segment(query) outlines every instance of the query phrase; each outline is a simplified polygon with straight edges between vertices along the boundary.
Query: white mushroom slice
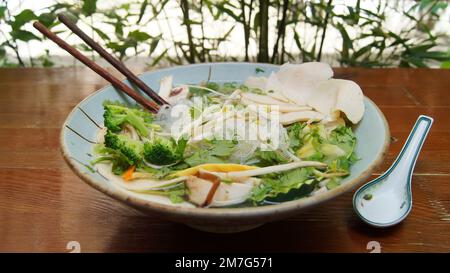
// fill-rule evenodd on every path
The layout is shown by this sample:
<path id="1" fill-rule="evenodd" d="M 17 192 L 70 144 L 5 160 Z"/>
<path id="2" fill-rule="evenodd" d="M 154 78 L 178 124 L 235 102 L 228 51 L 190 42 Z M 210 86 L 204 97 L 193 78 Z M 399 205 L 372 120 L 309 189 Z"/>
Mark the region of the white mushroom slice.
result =
<path id="1" fill-rule="evenodd" d="M 262 175 L 272 173 L 285 171 L 302 167 L 313 167 L 322 168 L 327 166 L 327 165 L 321 162 L 313 161 L 298 161 L 300 162 L 296 162 L 278 165 L 261 168 L 256 169 L 252 170 L 244 171 L 228 172 L 226 176 L 230 179 L 235 179 L 241 177 L 249 177 Z"/>
<path id="2" fill-rule="evenodd" d="M 284 113 L 280 115 L 280 123 L 284 125 L 288 125 L 296 122 L 305 121 L 318 121 L 322 120 L 325 116 L 324 114 L 314 111 L 303 111 L 299 112 L 294 112 Z"/>
<path id="3" fill-rule="evenodd" d="M 276 110 L 283 113 L 304 111 L 311 110 L 312 110 L 312 107 L 308 106 L 301 106 L 293 104 L 282 103 L 275 105 L 262 104 L 246 99 L 242 98 L 241 101 L 242 104 L 250 106 L 255 104 L 257 105 L 264 106 L 269 108 L 270 106 L 270 110 L 274 111 Z"/>
<path id="4" fill-rule="evenodd" d="M 363 116 L 365 110 L 362 91 L 358 84 L 352 81 L 339 79 L 330 79 L 319 84 L 309 98 L 308 104 L 318 111 L 327 115 L 333 115 L 340 111 L 344 113 L 351 122 L 355 124 L 359 122 Z"/>
<path id="5" fill-rule="evenodd" d="M 344 113 L 349 120 L 354 124 L 358 123 L 362 119 L 365 110 L 364 99 L 363 93 L 359 85 L 352 81 L 346 80 L 331 80 L 339 82 L 340 87 L 339 92 L 337 98 L 335 109 L 340 111 Z"/>
<path id="6" fill-rule="evenodd" d="M 306 106 L 301 106 L 290 104 L 285 104 L 283 105 L 279 105 L 278 107 L 279 111 L 283 113 L 296 112 L 312 110 L 312 107 Z"/>
<path id="7" fill-rule="evenodd" d="M 314 62 L 307 62 L 309 63 L 297 64 L 291 64 L 287 63 L 281 66 L 279 71 L 275 74 L 283 87 L 282 92 L 285 97 L 299 105 L 307 105 L 308 99 L 316 86 L 322 81 L 327 80 L 333 77 L 333 72 L 330 66 L 326 63 Z"/>
<path id="8" fill-rule="evenodd" d="M 257 88 L 263 90 L 265 90 L 266 85 L 268 80 L 268 78 L 264 77 L 259 77 L 249 76 L 244 83 L 247 87 L 253 88 Z"/>
<path id="9" fill-rule="evenodd" d="M 267 96 L 269 96 L 275 99 L 279 100 L 283 102 L 289 102 L 289 99 L 284 96 L 282 92 L 283 87 L 281 83 L 279 81 L 275 73 L 271 73 L 271 74 L 268 78 L 264 77 L 248 77 L 244 84 L 245 85 L 251 88 L 257 88 L 267 93 Z"/>
<path id="10" fill-rule="evenodd" d="M 269 96 L 256 94 L 252 93 L 242 93 L 241 96 L 244 99 L 252 101 L 258 104 L 269 105 L 281 105 L 286 104 L 286 103 L 279 100 L 273 98 Z"/>
<path id="11" fill-rule="evenodd" d="M 169 97 L 172 89 L 173 77 L 174 76 L 165 76 L 167 77 L 163 77 L 160 81 L 160 86 L 158 94 L 164 99 L 167 100 Z"/>
<path id="12" fill-rule="evenodd" d="M 171 90 L 169 96 L 166 100 L 168 102 L 172 105 L 174 105 L 179 101 L 186 99 L 189 92 L 189 87 L 187 86 L 181 85 L 183 86 L 176 87 Z"/>
<path id="13" fill-rule="evenodd" d="M 275 73 L 271 73 L 271 74 L 268 78 L 266 83 L 265 90 L 267 93 L 267 95 L 276 99 L 287 103 L 291 101 L 283 95 L 283 86 L 279 80 Z"/>

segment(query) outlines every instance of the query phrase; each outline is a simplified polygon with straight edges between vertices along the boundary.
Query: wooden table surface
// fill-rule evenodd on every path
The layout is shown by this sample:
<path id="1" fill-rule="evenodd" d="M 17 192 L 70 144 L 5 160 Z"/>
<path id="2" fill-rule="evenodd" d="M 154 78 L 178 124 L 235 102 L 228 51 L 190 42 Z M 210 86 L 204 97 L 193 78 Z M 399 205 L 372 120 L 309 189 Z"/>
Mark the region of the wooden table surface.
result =
<path id="1" fill-rule="evenodd" d="M 413 177 L 413 211 L 403 223 L 388 229 L 376 229 L 363 224 L 354 213 L 351 202 L 353 192 L 349 192 L 329 202 L 299 214 L 294 218 L 268 224 L 251 231 L 235 234 L 213 234 L 197 231 L 182 225 L 148 217 L 119 203 L 88 186 L 71 171 L 62 158 L 58 138 L 62 122 L 73 107 L 90 93 L 104 86 L 106 82 L 87 69 L 64 68 L 60 69 L 0 69 L 0 252 L 68 252 L 66 245 L 72 240 L 80 243 L 82 252 L 160 252 L 183 251 L 207 252 L 230 251 L 237 252 L 260 251 L 287 252 L 370 252 L 366 248 L 369 241 L 379 241 L 382 252 L 450 252 L 450 70 L 394 69 L 336 69 L 336 77 L 352 79 L 360 84 L 365 94 L 377 103 L 387 118 L 392 136 L 392 143 L 385 161 L 373 175 L 379 174 L 391 164 L 399 151 L 418 115 L 425 114 L 433 117 L 435 122 L 421 153 Z"/>

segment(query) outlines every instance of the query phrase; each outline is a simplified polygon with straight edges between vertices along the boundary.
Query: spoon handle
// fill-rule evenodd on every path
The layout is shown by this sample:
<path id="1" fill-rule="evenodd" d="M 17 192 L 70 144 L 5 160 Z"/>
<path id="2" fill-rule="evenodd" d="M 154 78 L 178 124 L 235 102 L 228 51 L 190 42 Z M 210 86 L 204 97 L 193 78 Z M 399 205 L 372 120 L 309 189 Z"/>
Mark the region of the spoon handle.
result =
<path id="1" fill-rule="evenodd" d="M 419 154 L 425 140 L 433 122 L 433 118 L 421 114 L 417 120 L 412 130 L 399 155 L 393 165 L 397 172 L 401 172 L 402 173 L 407 172 L 405 177 L 411 178 L 412 173 L 414 168 Z"/>

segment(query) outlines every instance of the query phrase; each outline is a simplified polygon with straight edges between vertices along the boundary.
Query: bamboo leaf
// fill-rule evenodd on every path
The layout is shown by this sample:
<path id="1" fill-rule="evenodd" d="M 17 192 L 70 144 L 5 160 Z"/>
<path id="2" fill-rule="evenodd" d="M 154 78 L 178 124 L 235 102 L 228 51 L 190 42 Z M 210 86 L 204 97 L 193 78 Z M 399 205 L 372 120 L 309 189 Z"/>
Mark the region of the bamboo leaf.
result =
<path id="1" fill-rule="evenodd" d="M 12 29 L 15 30 L 19 30 L 22 26 L 31 21 L 34 20 L 38 19 L 38 17 L 33 11 L 29 9 L 26 9 L 24 10 L 15 16 L 14 15 L 14 20 L 11 24 Z"/>
<path id="2" fill-rule="evenodd" d="M 31 32 L 23 30 L 15 30 L 10 33 L 13 38 L 17 40 L 22 40 L 20 41 L 28 42 L 32 40 L 41 40 L 41 39 Z"/>
<path id="3" fill-rule="evenodd" d="M 155 50 L 159 43 L 161 39 L 161 36 L 160 36 L 153 38 L 152 42 L 150 44 L 150 53 L 151 53 Z"/>
<path id="4" fill-rule="evenodd" d="M 373 43 L 370 44 L 361 48 L 353 54 L 352 55 L 352 60 L 355 61 L 360 57 L 367 53 L 372 49 L 373 45 Z"/>
<path id="5" fill-rule="evenodd" d="M 2 44 L 0 47 L 0 59 L 3 59 L 6 55 L 6 50 Z"/>
<path id="6" fill-rule="evenodd" d="M 165 49 L 162 53 L 155 58 L 152 63 L 151 66 L 154 66 L 159 63 L 164 56 L 165 56 L 168 51 L 168 49 Z"/>
<path id="7" fill-rule="evenodd" d="M 101 30 L 95 27 L 92 27 L 92 28 L 97 34 L 97 36 L 98 34 L 100 38 L 106 41 L 110 40 L 109 36 L 106 34 Z"/>
<path id="8" fill-rule="evenodd" d="M 421 58 L 413 57 L 404 57 L 403 59 L 402 57 L 403 63 L 402 62 L 401 66 L 405 66 L 407 67 L 411 65 L 411 64 L 416 67 L 421 68 L 426 68 L 428 67 L 423 61 Z"/>
<path id="9" fill-rule="evenodd" d="M 7 7 L 5 6 L 0 6 L 0 19 L 3 19 L 5 16 L 5 12 L 7 9 Z"/>
<path id="10" fill-rule="evenodd" d="M 43 13 L 39 15 L 38 19 L 41 23 L 47 27 L 49 27 L 55 22 L 56 18 L 55 14 L 51 13 Z"/>
<path id="11" fill-rule="evenodd" d="M 84 0 L 83 2 L 82 11 L 86 16 L 90 16 L 96 12 L 97 6 L 97 0 Z"/>
<path id="12" fill-rule="evenodd" d="M 145 1 L 141 4 L 139 16 L 137 21 L 136 24 L 139 24 L 140 23 L 142 19 L 146 9 L 148 5 L 148 0 L 143 0 Z"/>
<path id="13" fill-rule="evenodd" d="M 128 34 L 128 38 L 134 40 L 138 42 L 142 42 L 147 40 L 153 37 L 144 32 L 138 31 L 140 30 L 136 30 L 134 31 L 133 31 Z"/>

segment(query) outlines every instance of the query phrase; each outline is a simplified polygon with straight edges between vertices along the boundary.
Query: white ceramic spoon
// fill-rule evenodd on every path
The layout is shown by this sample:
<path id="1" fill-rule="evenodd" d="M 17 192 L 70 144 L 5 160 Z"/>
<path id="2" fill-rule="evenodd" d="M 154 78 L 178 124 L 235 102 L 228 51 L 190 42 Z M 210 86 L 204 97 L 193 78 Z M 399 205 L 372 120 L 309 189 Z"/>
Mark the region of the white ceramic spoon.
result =
<path id="1" fill-rule="evenodd" d="M 397 224 L 407 217 L 412 207 L 412 202 L 411 185 L 413 170 L 418 156 L 427 135 L 433 122 L 432 118 L 427 116 L 421 115 L 417 120 L 410 134 L 399 155 L 391 167 L 381 176 L 369 182 L 357 190 L 353 198 L 353 205 L 356 212 L 361 219 L 372 226 L 381 227 L 388 227 Z"/>

